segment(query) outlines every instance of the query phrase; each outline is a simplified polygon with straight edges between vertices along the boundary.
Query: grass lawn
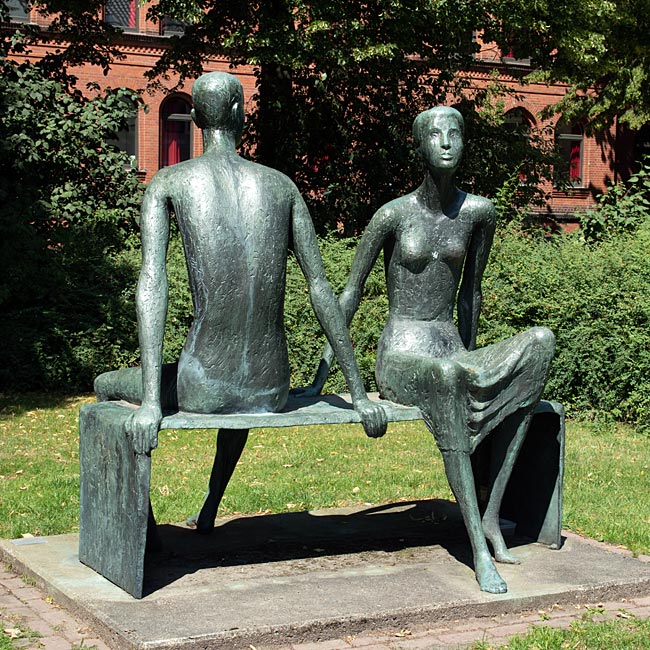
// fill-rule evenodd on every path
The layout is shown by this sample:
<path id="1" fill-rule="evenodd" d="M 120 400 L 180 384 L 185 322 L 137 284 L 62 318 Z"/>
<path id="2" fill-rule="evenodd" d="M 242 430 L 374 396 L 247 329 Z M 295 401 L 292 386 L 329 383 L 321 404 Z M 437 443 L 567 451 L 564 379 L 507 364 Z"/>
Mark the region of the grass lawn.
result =
<path id="1" fill-rule="evenodd" d="M 393 423 L 384 439 L 368 439 L 359 425 L 352 425 L 253 430 L 222 504 L 221 514 L 273 512 L 359 504 L 374 504 L 422 498 L 451 498 L 441 459 L 432 438 L 421 422 Z M 0 538 L 16 538 L 24 534 L 47 535 L 78 531 L 78 407 L 93 398 L 27 394 L 14 397 L 0 395 Z M 650 554 L 650 501 L 647 497 L 650 471 L 650 439 L 623 425 L 568 422 L 564 520 L 565 527 L 597 539 L 623 545 L 636 552 Z M 152 501 L 159 522 L 180 522 L 201 507 L 214 452 L 213 431 L 161 431 L 159 449 L 153 452 Z"/>
<path id="2" fill-rule="evenodd" d="M 473 644 L 469 650 L 628 650 L 639 650 L 650 649 L 650 621 L 637 618 L 621 613 L 628 618 L 604 621 L 598 619 L 597 615 L 587 614 L 580 620 L 576 621 L 567 629 L 559 629 L 542 626 L 533 626 L 527 634 L 514 637 L 505 645 L 482 642 Z"/>

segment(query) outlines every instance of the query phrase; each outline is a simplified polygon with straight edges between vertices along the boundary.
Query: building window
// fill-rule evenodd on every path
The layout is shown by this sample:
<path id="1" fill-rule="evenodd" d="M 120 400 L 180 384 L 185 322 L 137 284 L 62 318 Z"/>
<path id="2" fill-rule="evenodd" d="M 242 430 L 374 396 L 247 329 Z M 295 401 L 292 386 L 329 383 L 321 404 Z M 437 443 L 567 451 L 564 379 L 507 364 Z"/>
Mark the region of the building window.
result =
<path id="1" fill-rule="evenodd" d="M 191 158 L 192 138 L 191 104 L 186 98 L 176 96 L 168 98 L 163 104 L 161 108 L 161 167 L 172 165 Z"/>
<path id="2" fill-rule="evenodd" d="M 126 128 L 119 131 L 116 138 L 108 140 L 109 144 L 128 154 L 130 158 L 132 168 L 137 168 L 137 158 L 138 154 L 137 147 L 137 115 L 135 114 L 128 119 Z"/>
<path id="3" fill-rule="evenodd" d="M 502 50 L 501 57 L 504 63 L 515 64 L 530 66 L 531 64 L 531 57 L 523 58 L 515 58 L 514 48 L 510 44 L 506 50 Z M 509 39 L 512 41 L 513 39 Z"/>
<path id="4" fill-rule="evenodd" d="M 534 119 L 527 110 L 521 107 L 516 107 L 506 112 L 504 116 L 504 126 L 506 130 L 512 133 L 518 133 L 525 138 L 529 138 L 531 129 L 535 123 Z"/>
<path id="5" fill-rule="evenodd" d="M 568 179 L 571 186 L 578 187 L 583 186 L 584 133 L 582 126 L 578 125 L 571 126 L 561 121 L 556 128 L 556 142 L 561 157 L 564 162 L 565 167 L 564 171 L 568 170 Z"/>
<path id="6" fill-rule="evenodd" d="M 634 163 L 634 169 L 637 171 L 645 156 L 650 156 L 650 124 L 646 124 L 637 132 L 635 140 Z"/>
<path id="7" fill-rule="evenodd" d="M 525 145 L 530 138 L 531 129 L 535 126 L 535 121 L 531 114 L 525 109 L 521 107 L 515 107 L 504 114 L 504 129 L 515 136 L 518 141 Z M 520 172 L 519 179 L 521 183 L 525 183 L 527 179 L 525 172 Z"/>
<path id="8" fill-rule="evenodd" d="M 30 17 L 30 4 L 25 0 L 7 0 L 6 5 L 8 13 L 8 17 L 11 22 L 28 22 Z"/>
<path id="9" fill-rule="evenodd" d="M 127 30 L 136 30 L 138 26 L 137 22 L 138 16 L 138 0 L 107 0 L 105 8 L 104 20 L 112 26 Z"/>
<path id="10" fill-rule="evenodd" d="M 185 23 L 171 18 L 165 15 L 160 22 L 160 31 L 161 35 L 167 36 L 180 35 L 184 34 L 185 30 Z"/>

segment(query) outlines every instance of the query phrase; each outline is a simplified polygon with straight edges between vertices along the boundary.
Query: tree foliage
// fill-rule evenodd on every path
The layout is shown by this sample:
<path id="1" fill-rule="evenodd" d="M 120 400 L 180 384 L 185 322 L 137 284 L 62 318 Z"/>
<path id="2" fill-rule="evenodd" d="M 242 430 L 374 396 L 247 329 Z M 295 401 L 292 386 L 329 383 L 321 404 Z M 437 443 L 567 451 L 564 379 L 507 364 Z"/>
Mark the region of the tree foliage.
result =
<path id="1" fill-rule="evenodd" d="M 591 244 L 610 239 L 623 234 L 630 234 L 636 232 L 643 223 L 647 224 L 650 217 L 650 157 L 646 156 L 637 172 L 624 183 L 619 183 L 610 187 L 607 193 L 603 194 L 599 197 L 596 209 L 586 211 L 581 218 L 581 233 L 585 240 Z"/>
<path id="2" fill-rule="evenodd" d="M 650 222 L 647 218 L 640 223 L 635 233 L 621 233 L 595 245 L 587 245 L 580 233 L 556 236 L 552 238 L 524 236 L 513 227 L 505 228 L 495 240 L 484 282 L 479 344 L 484 345 L 502 340 L 534 325 L 546 325 L 556 333 L 557 346 L 545 395 L 564 404 L 570 414 L 587 416 L 607 413 L 646 429 L 650 410 L 650 304 L 647 299 L 650 292 L 650 267 L 647 263 L 647 250 L 650 243 Z"/>
<path id="3" fill-rule="evenodd" d="M 43 63 L 17 62 L 10 57 L 25 53 L 26 42 L 21 33 L 13 31 L 1 45 L 0 60 L 0 255 L 4 263 L 0 284 L 0 305 L 3 315 L 0 332 L 3 348 L 0 385 L 39 385 L 79 386 L 92 375 L 93 335 L 99 327 L 111 327 L 111 320 L 121 317 L 113 305 L 125 278 L 110 258 L 133 232 L 141 195 L 140 185 L 126 155 L 107 144 L 127 122 L 141 100 L 131 91 L 119 88 L 85 97 L 60 68 L 51 76 L 48 61 Z M 74 353 L 75 338 L 86 337 L 86 353 Z"/>
<path id="4" fill-rule="evenodd" d="M 225 58 L 235 64 L 256 64 L 258 80 L 253 114 L 249 115 L 249 130 L 246 140 L 249 155 L 292 176 L 309 202 L 314 219 L 321 232 L 342 227 L 347 235 L 361 230 L 377 207 L 416 186 L 421 175 L 410 140 L 411 122 L 420 111 L 440 103 L 461 104 L 468 121 L 468 140 L 474 144 L 466 158 L 472 161 L 462 180 L 467 189 L 494 197 L 504 181 L 523 172 L 535 179 L 549 173 L 536 139 L 503 132 L 494 118 L 494 107 L 486 111 L 495 95 L 494 88 L 472 88 L 468 77 L 457 73 L 471 65 L 479 46 L 472 36 L 474 30 L 488 28 L 491 2 L 463 0 L 423 3 L 418 0 L 342 1 L 322 3 L 280 0 L 257 4 L 218 0 L 162 0 L 150 13 L 159 16 L 168 14 L 191 21 L 184 34 L 149 73 L 152 80 L 174 69 L 182 78 L 200 75 L 206 56 Z M 537 191 L 533 182 L 513 199 L 527 202 Z"/>
<path id="5" fill-rule="evenodd" d="M 647 0 L 498 0 L 493 5 L 495 20 L 486 31 L 486 37 L 495 41 L 504 48 L 512 49 L 517 57 L 532 57 L 536 71 L 530 76 L 530 80 L 552 83 L 561 82 L 569 85 L 566 95 L 554 108 L 570 120 L 583 120 L 593 133 L 611 124 L 617 116 L 631 127 L 637 129 L 650 121 L 650 5 Z"/>

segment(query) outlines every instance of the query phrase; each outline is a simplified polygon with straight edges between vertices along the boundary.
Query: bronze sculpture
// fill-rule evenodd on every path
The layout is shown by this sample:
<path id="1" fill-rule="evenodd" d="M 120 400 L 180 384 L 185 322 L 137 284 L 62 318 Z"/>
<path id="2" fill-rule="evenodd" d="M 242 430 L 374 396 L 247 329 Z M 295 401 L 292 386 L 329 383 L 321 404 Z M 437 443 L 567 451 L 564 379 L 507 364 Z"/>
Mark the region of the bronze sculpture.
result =
<path id="1" fill-rule="evenodd" d="M 289 393 L 289 367 L 283 320 L 286 258 L 290 242 L 307 281 L 314 310 L 344 370 L 355 407 L 369 436 L 378 437 L 386 431 L 386 417 L 380 406 L 368 400 L 355 361 L 344 318 L 324 272 L 314 229 L 306 206 L 295 185 L 282 173 L 241 158 L 236 152 L 244 121 L 243 89 L 236 76 L 215 72 L 203 75 L 194 83 L 192 117 L 203 133 L 204 153 L 200 157 L 160 170 L 148 186 L 141 211 L 141 228 L 143 263 L 136 297 L 142 366 L 101 374 L 94 383 L 98 401 L 122 399 L 141 405 L 125 423 L 136 453 L 145 454 L 155 447 L 163 409 L 207 414 L 273 412 L 283 409 Z M 194 320 L 178 363 L 162 365 L 162 347 L 168 296 L 165 262 L 171 210 L 175 214 L 184 245 L 194 308 Z M 199 532 L 212 530 L 219 500 L 246 443 L 248 430 L 222 429 L 219 433 L 210 493 L 198 521 Z"/>
<path id="2" fill-rule="evenodd" d="M 501 594 L 507 589 L 490 556 L 486 540 L 491 542 L 497 562 L 518 563 L 506 547 L 499 525 L 499 510 L 506 485 L 547 377 L 555 346 L 554 333 L 538 326 L 509 339 L 476 351 L 475 347 L 481 299 L 481 282 L 495 230 L 496 214 L 490 200 L 457 189 L 454 178 L 463 150 L 463 117 L 453 108 L 437 107 L 421 113 L 412 124 L 415 146 L 426 167 L 423 183 L 416 190 L 385 205 L 376 212 L 360 240 L 346 288 L 339 298 L 348 326 L 358 307 L 367 276 L 383 248 L 390 312 L 378 345 L 376 377 L 381 396 L 401 404 L 418 406 L 441 451 L 449 483 L 461 509 L 472 546 L 476 576 L 482 590 Z M 470 457 L 484 438 L 497 427 L 509 442 L 482 518 L 479 511 Z M 305 392 L 313 394 L 321 392 L 332 358 L 330 349 L 326 351 L 313 384 Z M 454 323 L 453 312 L 456 304 L 458 326 Z"/>

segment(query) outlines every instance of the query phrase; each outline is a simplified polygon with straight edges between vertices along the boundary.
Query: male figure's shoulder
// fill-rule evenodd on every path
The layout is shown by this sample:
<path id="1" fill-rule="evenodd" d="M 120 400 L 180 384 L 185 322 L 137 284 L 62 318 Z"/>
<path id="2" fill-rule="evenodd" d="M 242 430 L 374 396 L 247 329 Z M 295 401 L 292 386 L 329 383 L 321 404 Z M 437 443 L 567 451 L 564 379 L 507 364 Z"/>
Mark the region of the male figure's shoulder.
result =
<path id="1" fill-rule="evenodd" d="M 299 192 L 294 182 L 286 175 L 280 171 L 268 166 L 240 157 L 241 165 L 249 174 L 262 180 L 266 184 L 269 189 L 279 189 L 295 193 Z"/>
<path id="2" fill-rule="evenodd" d="M 299 191 L 291 179 L 281 172 L 270 167 L 248 160 L 237 155 L 228 156 L 224 159 L 206 154 L 159 170 L 151 180 L 147 189 L 147 194 L 173 199 L 180 193 L 187 196 L 188 188 L 195 188 L 200 191 L 208 185 L 219 184 L 220 162 L 228 161 L 228 166 L 236 175 L 225 174 L 224 179 L 259 188 L 267 197 L 282 196 L 294 198 L 299 195 Z"/>
<path id="3" fill-rule="evenodd" d="M 176 187 L 185 185 L 198 170 L 197 162 L 201 159 L 199 158 L 185 161 L 166 167 L 159 169 L 154 175 L 147 187 L 147 193 L 151 194 L 173 196 Z"/>

